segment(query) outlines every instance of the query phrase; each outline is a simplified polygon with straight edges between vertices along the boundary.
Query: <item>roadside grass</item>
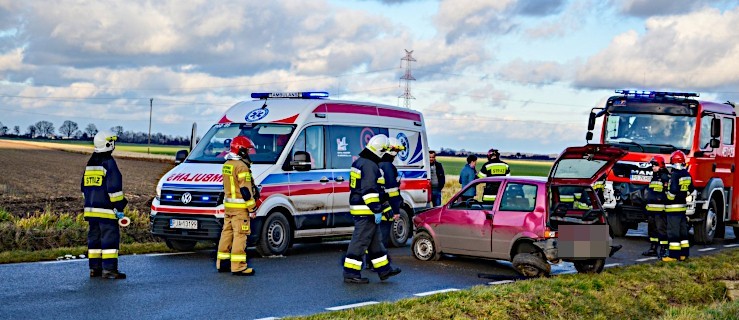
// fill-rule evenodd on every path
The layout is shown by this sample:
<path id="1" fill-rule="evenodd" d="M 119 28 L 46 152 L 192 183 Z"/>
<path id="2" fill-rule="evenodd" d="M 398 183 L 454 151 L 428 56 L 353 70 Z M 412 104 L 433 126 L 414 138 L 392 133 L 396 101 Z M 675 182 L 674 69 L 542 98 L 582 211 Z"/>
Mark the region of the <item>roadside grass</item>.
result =
<path id="1" fill-rule="evenodd" d="M 510 165 L 511 175 L 516 176 L 547 176 L 554 161 L 516 160 L 502 159 Z M 462 169 L 466 164 L 466 157 L 458 157 L 440 156 L 436 158 L 443 166 L 446 175 L 453 175 L 458 176 Z M 478 158 L 476 169 L 479 170 L 486 161 L 484 158 Z"/>
<path id="2" fill-rule="evenodd" d="M 688 263 L 667 263 L 645 264 L 609 269 L 600 274 L 570 274 L 493 286 L 477 286 L 470 289 L 418 298 L 405 299 L 392 303 L 382 303 L 365 307 L 310 316 L 300 319 L 451 319 L 540 319 L 544 318 L 567 319 L 737 319 L 739 303 L 726 301 L 727 287 L 721 280 L 739 280 L 739 248 L 713 255 L 693 258 Z"/>

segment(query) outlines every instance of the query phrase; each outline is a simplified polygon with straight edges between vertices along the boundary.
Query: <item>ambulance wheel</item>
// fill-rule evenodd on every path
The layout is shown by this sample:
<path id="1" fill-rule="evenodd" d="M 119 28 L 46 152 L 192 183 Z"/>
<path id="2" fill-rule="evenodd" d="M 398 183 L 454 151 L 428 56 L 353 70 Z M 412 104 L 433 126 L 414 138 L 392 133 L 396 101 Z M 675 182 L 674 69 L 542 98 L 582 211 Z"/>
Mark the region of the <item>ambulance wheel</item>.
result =
<path id="1" fill-rule="evenodd" d="M 433 238 L 426 231 L 422 231 L 415 234 L 413 239 L 412 246 L 412 252 L 414 257 L 419 260 L 424 261 L 436 261 L 440 259 L 441 255 L 438 251 L 438 249 L 434 242 Z"/>
<path id="2" fill-rule="evenodd" d="M 713 197 L 709 203 L 708 209 L 703 216 L 703 220 L 698 222 L 694 226 L 694 239 L 696 243 L 703 244 L 708 244 L 712 243 L 718 226 L 719 225 L 718 208 L 717 201 Z"/>
<path id="3" fill-rule="evenodd" d="M 518 253 L 513 257 L 512 263 L 515 269 L 522 275 L 526 277 L 548 277 L 551 271 L 551 267 L 547 261 L 539 255 L 528 253 Z"/>
<path id="4" fill-rule="evenodd" d="M 288 220 L 282 212 L 277 211 L 269 215 L 265 221 L 262 229 L 259 235 L 256 247 L 257 252 L 262 256 L 284 255 L 288 248 L 292 239 L 292 233 L 291 226 Z"/>
<path id="5" fill-rule="evenodd" d="M 172 249 L 173 250 L 182 252 L 183 251 L 189 251 L 193 250 L 197 243 L 197 241 L 180 240 L 176 240 L 166 239 L 165 242 L 168 248 Z"/>
<path id="6" fill-rule="evenodd" d="M 405 210 L 406 209 L 401 208 L 398 220 L 394 221 L 391 228 L 390 241 L 391 245 L 395 247 L 402 247 L 406 246 L 412 230 L 411 223 L 408 215 Z"/>
<path id="7" fill-rule="evenodd" d="M 575 261 L 573 263 L 576 270 L 580 273 L 599 273 L 603 271 L 605 266 L 605 259 L 587 259 L 589 260 Z"/>

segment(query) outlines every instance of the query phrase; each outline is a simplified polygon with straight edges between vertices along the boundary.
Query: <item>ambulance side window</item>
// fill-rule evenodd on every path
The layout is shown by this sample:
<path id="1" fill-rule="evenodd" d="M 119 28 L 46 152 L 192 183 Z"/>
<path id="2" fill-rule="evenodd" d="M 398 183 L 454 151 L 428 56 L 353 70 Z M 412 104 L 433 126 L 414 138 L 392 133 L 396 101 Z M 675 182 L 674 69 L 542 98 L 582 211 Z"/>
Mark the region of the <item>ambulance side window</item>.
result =
<path id="1" fill-rule="evenodd" d="M 388 128 L 334 125 L 329 127 L 329 137 L 328 141 L 329 145 L 328 151 L 330 156 L 330 168 L 335 169 L 349 169 L 354 160 L 356 160 L 359 154 L 364 148 L 367 142 L 373 136 L 377 134 L 388 134 Z"/>
<path id="2" fill-rule="evenodd" d="M 289 159 L 298 151 L 305 151 L 311 156 L 311 169 L 313 170 L 326 168 L 325 161 L 325 143 L 324 126 L 310 126 L 301 131 L 291 151 Z"/>

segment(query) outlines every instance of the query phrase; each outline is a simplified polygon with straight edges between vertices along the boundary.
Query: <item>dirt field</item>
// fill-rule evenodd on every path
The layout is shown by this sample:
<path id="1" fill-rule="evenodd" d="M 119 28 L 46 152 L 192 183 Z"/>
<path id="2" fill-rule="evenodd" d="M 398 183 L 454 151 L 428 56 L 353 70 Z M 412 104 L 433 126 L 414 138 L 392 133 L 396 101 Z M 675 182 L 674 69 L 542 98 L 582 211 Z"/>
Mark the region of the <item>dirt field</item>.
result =
<path id="1" fill-rule="evenodd" d="M 83 206 L 83 199 L 80 189 L 80 179 L 90 155 L 56 150 L 36 145 L 19 143 L 0 139 L 0 207 L 18 216 L 24 216 L 37 211 L 43 211 L 48 205 L 53 212 L 81 213 Z M 114 156 L 123 176 L 124 192 L 129 202 L 129 208 L 148 213 L 158 179 L 172 167 L 174 163 L 164 163 L 159 160 L 135 160 L 118 158 L 115 151 Z"/>

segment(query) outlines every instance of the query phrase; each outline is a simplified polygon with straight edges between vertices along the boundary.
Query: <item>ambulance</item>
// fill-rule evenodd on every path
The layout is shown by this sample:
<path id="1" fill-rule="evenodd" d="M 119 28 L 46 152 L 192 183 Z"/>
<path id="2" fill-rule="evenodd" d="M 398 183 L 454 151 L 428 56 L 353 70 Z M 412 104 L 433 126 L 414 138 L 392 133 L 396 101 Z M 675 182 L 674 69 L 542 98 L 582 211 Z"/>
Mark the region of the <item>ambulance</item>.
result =
<path id="1" fill-rule="evenodd" d="M 353 220 L 349 212 L 349 174 L 351 165 L 372 135 L 381 134 L 397 138 L 407 149 L 398 154 L 394 162 L 399 172 L 403 202 L 399 219 L 392 225 L 391 244 L 403 247 L 412 233 L 413 212 L 430 207 L 431 193 L 427 138 L 422 113 L 409 109 L 364 102 L 330 100 L 326 92 L 279 92 L 275 93 L 251 93 L 252 100 L 239 102 L 227 110 L 216 124 L 207 131 L 190 152 L 182 150 L 177 153 L 176 166 L 159 180 L 151 207 L 151 233 L 164 239 L 170 248 L 180 251 L 192 250 L 198 241 L 218 241 L 224 218 L 222 167 L 232 139 L 238 135 L 247 136 L 256 146 L 250 155 L 254 180 L 260 191 L 257 216 L 251 223 L 252 232 L 247 242 L 263 256 L 282 255 L 297 241 L 315 240 L 352 236 Z"/>

